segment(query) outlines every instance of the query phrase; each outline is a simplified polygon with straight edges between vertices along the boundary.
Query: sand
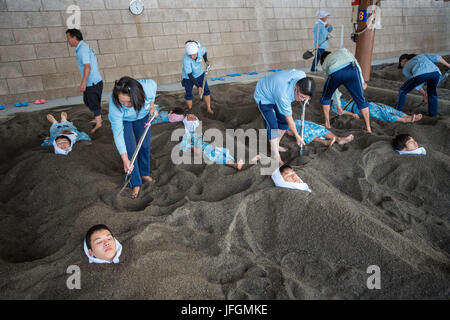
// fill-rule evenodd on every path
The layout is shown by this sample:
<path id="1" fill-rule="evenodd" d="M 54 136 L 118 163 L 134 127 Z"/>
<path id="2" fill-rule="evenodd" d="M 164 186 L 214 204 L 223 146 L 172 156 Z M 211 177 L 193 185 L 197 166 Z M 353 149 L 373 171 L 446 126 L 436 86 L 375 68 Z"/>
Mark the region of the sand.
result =
<path id="1" fill-rule="evenodd" d="M 151 150 L 152 177 L 156 179 L 156 185 L 145 184 L 138 199 L 131 201 L 129 190 L 118 196 L 124 177 L 121 161 L 114 145 L 109 121 L 92 138 L 92 142 L 78 142 L 69 156 L 55 156 L 49 148 L 40 147 L 40 135 L 48 132 L 47 111 L 24 113 L 0 124 L 0 299 L 445 299 L 449 297 L 450 269 L 449 189 L 450 183 L 450 102 L 440 102 L 438 118 L 427 117 L 415 124 L 389 123 L 372 119 L 373 134 L 364 133 L 362 119 L 332 118 L 332 131 L 339 135 L 353 134 L 356 140 L 346 145 L 335 145 L 329 149 L 317 143 L 307 145 L 309 156 L 299 158 L 294 138 L 285 136 L 281 144 L 291 150 L 281 155 L 312 189 L 311 193 L 275 188 L 269 176 L 260 175 L 261 165 L 246 164 L 241 172 L 219 165 L 173 165 L 169 153 L 178 142 L 170 142 L 171 131 L 182 124 L 160 124 L 152 127 Z M 264 128 L 264 123 L 252 99 L 255 83 L 212 85 L 212 104 L 216 116 L 208 116 L 198 98 L 194 99 L 194 111 L 203 122 L 205 128 Z M 82 248 L 82 242 L 87 229 L 97 223 L 107 224 L 124 247 L 118 265 L 89 265 Z M 391 138 L 398 133 L 411 133 L 428 152 L 427 156 L 398 156 L 390 147 Z M 91 115 L 85 105 L 49 110 L 59 120 L 59 113 L 64 109 L 80 131 L 89 132 Z M 393 90 L 392 81 L 399 87 L 401 80 L 392 76 L 395 65 L 374 71 L 370 85 Z M 323 82 L 318 81 L 318 91 L 307 110 L 306 120 L 323 123 L 319 100 Z M 67 269 L 71 264 L 81 267 L 81 290 L 70 290 L 66 287 Z M 395 105 L 396 94 L 370 87 L 366 93 L 370 100 Z M 155 100 L 161 107 L 183 106 L 183 93 L 163 93 Z M 369 290 L 367 267 L 377 264 L 381 271 L 381 290 Z M 427 109 L 418 96 L 409 95 L 404 111 L 426 113 Z M 294 103 L 295 118 L 300 118 L 300 104 Z M 106 120 L 107 109 L 105 105 L 103 112 Z"/>

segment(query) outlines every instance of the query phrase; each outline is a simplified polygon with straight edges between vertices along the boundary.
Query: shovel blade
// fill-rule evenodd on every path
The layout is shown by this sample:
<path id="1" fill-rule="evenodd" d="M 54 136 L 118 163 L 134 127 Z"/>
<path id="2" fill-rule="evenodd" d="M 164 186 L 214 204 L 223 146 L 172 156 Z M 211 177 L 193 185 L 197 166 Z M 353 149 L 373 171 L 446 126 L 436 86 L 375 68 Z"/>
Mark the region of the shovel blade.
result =
<path id="1" fill-rule="evenodd" d="M 304 51 L 303 58 L 304 59 L 306 60 L 311 58 L 315 55 L 310 51 L 306 51 L 305 53 Z"/>

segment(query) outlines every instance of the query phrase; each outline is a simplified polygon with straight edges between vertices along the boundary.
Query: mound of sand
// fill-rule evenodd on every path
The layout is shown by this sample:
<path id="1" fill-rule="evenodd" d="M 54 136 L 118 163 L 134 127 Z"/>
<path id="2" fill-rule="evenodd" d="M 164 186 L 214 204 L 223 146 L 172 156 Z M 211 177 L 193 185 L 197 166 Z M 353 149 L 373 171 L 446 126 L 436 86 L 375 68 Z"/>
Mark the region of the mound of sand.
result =
<path id="1" fill-rule="evenodd" d="M 358 299 L 448 298 L 450 280 L 450 235 L 448 210 L 450 203 L 450 146 L 447 138 L 450 133 L 449 104 L 441 102 L 439 118 L 425 118 L 419 123 L 405 125 L 372 120 L 373 135 L 363 131 L 363 119 L 346 118 L 332 119 L 333 132 L 339 135 L 355 134 L 355 140 L 347 145 L 335 145 L 329 149 L 315 143 L 308 145 L 309 156 L 300 158 L 293 137 L 285 137 L 281 143 L 292 151 L 282 155 L 312 189 L 312 194 L 275 188 L 269 176 L 260 175 L 261 165 L 245 165 L 242 171 L 219 165 L 174 165 L 170 158 L 171 150 L 178 143 L 170 141 L 171 132 L 183 124 L 162 124 L 151 127 L 151 166 L 156 185 L 144 185 L 139 198 L 131 201 L 128 192 L 117 195 L 124 178 L 121 162 L 114 145 L 109 121 L 93 137 L 93 142 L 79 142 L 67 157 L 53 155 L 51 149 L 40 147 L 40 135 L 48 131 L 46 111 L 20 114 L 0 126 L 0 298 L 65 299 Z M 203 129 L 216 128 L 222 131 L 228 128 L 264 128 L 264 123 L 252 99 L 255 83 L 218 85 L 211 88 L 214 116 L 208 116 L 198 99 L 194 99 L 194 111 L 203 122 Z M 107 224 L 124 247 L 119 265 L 89 265 L 82 249 L 83 238 L 88 228 L 97 223 Z M 397 156 L 390 147 L 391 138 L 398 133 L 411 133 L 428 152 L 428 156 Z M 78 129 L 89 133 L 90 112 L 85 106 L 50 110 L 59 119 L 60 110 L 65 110 Z M 81 290 L 67 290 L 67 267 L 77 264 L 81 269 Z M 306 120 L 323 123 L 319 90 L 307 110 Z M 370 265 L 380 266 L 382 290 L 369 290 L 366 285 Z M 161 107 L 183 106 L 183 93 L 161 94 L 156 101 Z M 367 95 L 371 100 L 395 105 L 396 96 L 368 89 Z M 426 113 L 427 106 L 409 97 L 404 111 Z M 387 77 L 390 69 L 376 70 L 379 77 Z M 295 105 L 295 118 L 300 118 L 300 108 Z"/>

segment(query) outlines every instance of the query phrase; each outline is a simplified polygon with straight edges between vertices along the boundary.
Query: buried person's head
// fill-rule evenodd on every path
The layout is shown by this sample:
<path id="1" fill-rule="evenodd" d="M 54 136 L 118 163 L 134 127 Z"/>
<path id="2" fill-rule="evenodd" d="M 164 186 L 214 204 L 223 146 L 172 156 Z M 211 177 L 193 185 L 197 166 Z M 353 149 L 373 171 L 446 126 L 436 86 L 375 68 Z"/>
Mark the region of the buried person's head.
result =
<path id="1" fill-rule="evenodd" d="M 285 164 L 286 165 L 282 165 L 279 169 L 281 175 L 284 180 L 284 181 L 292 183 L 300 183 L 301 181 L 301 180 L 294 170 L 290 166 Z"/>
<path id="2" fill-rule="evenodd" d="M 417 142 L 410 135 L 406 134 L 398 134 L 394 139 L 392 143 L 393 148 L 398 151 L 413 151 L 419 148 L 419 146 Z"/>
<path id="3" fill-rule="evenodd" d="M 53 142 L 53 145 L 55 154 L 67 155 L 68 153 L 72 151 L 72 142 L 70 138 L 68 136 L 64 135 L 59 135 L 61 136 L 57 136 Z"/>
<path id="4" fill-rule="evenodd" d="M 185 130 L 189 132 L 194 132 L 200 124 L 198 119 L 195 115 L 191 114 L 187 114 L 183 121 L 184 127 L 185 125 Z"/>
<path id="5" fill-rule="evenodd" d="M 306 77 L 301 79 L 296 83 L 294 90 L 294 96 L 296 101 L 298 101 L 302 102 L 309 98 L 310 98 L 314 95 L 315 89 L 315 84 L 314 80 L 310 77 Z"/>
<path id="6" fill-rule="evenodd" d="M 117 263 L 121 248 L 119 243 L 114 237 L 110 229 L 105 225 L 99 224 L 95 225 L 89 229 L 85 237 L 85 251 L 88 256 L 91 263 L 103 263 L 113 262 Z"/>

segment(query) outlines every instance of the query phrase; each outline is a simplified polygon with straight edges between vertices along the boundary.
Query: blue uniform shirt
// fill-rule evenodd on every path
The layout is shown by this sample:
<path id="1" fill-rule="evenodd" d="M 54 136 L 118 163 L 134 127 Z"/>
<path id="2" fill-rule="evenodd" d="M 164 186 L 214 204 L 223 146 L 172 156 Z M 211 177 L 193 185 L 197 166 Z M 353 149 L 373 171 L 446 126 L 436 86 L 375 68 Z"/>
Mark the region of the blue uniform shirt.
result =
<path id="1" fill-rule="evenodd" d="M 292 113 L 291 103 L 295 101 L 294 92 L 294 87 L 299 80 L 305 78 L 306 74 L 302 71 L 294 69 L 276 72 L 275 74 L 263 77 L 257 83 L 254 94 L 254 98 L 257 104 L 276 104 L 281 114 L 285 116 L 290 116 Z"/>
<path id="2" fill-rule="evenodd" d="M 408 80 L 414 77 L 420 76 L 420 75 L 433 72 L 438 72 L 442 75 L 438 67 L 434 63 L 439 62 L 440 56 L 431 55 L 427 54 L 419 54 L 410 60 L 406 62 L 403 68 L 403 74 Z M 422 84 L 415 88 L 419 89 L 424 85 Z"/>
<path id="3" fill-rule="evenodd" d="M 90 72 L 86 84 L 87 87 L 92 86 L 103 80 L 99 72 L 97 59 L 95 54 L 91 47 L 86 43 L 84 41 L 80 41 L 75 50 L 76 51 L 78 67 L 80 68 L 81 78 L 83 78 L 84 70 L 84 64 L 90 64 Z"/>
<path id="4" fill-rule="evenodd" d="M 189 79 L 189 74 L 192 73 L 194 78 L 197 78 L 202 75 L 204 71 L 203 68 L 202 62 L 204 54 L 207 52 L 206 48 L 200 45 L 196 60 L 194 60 L 186 53 L 184 54 L 182 62 L 182 75 L 183 79 Z"/>
<path id="5" fill-rule="evenodd" d="M 114 104 L 112 93 L 111 94 L 109 102 L 109 113 L 108 117 L 110 121 L 116 146 L 120 154 L 128 153 L 125 144 L 123 129 L 124 131 L 123 121 L 134 121 L 139 120 L 143 118 L 149 114 L 150 109 L 150 105 L 153 100 L 154 103 L 156 97 L 157 85 L 155 81 L 150 79 L 143 79 L 138 81 L 143 87 L 145 94 L 145 102 L 143 108 L 137 113 L 134 108 L 128 108 L 122 104 L 119 108 Z"/>
<path id="6" fill-rule="evenodd" d="M 327 28 L 326 28 L 324 23 L 320 20 L 318 21 L 317 21 L 313 28 L 313 37 L 314 35 L 313 42 L 313 48 L 316 48 L 316 45 L 322 43 L 320 42 L 325 41 L 318 47 L 321 49 L 327 49 L 329 46 L 329 42 L 324 40 L 328 37 L 328 33 L 332 31 L 334 29 L 331 25 Z"/>

